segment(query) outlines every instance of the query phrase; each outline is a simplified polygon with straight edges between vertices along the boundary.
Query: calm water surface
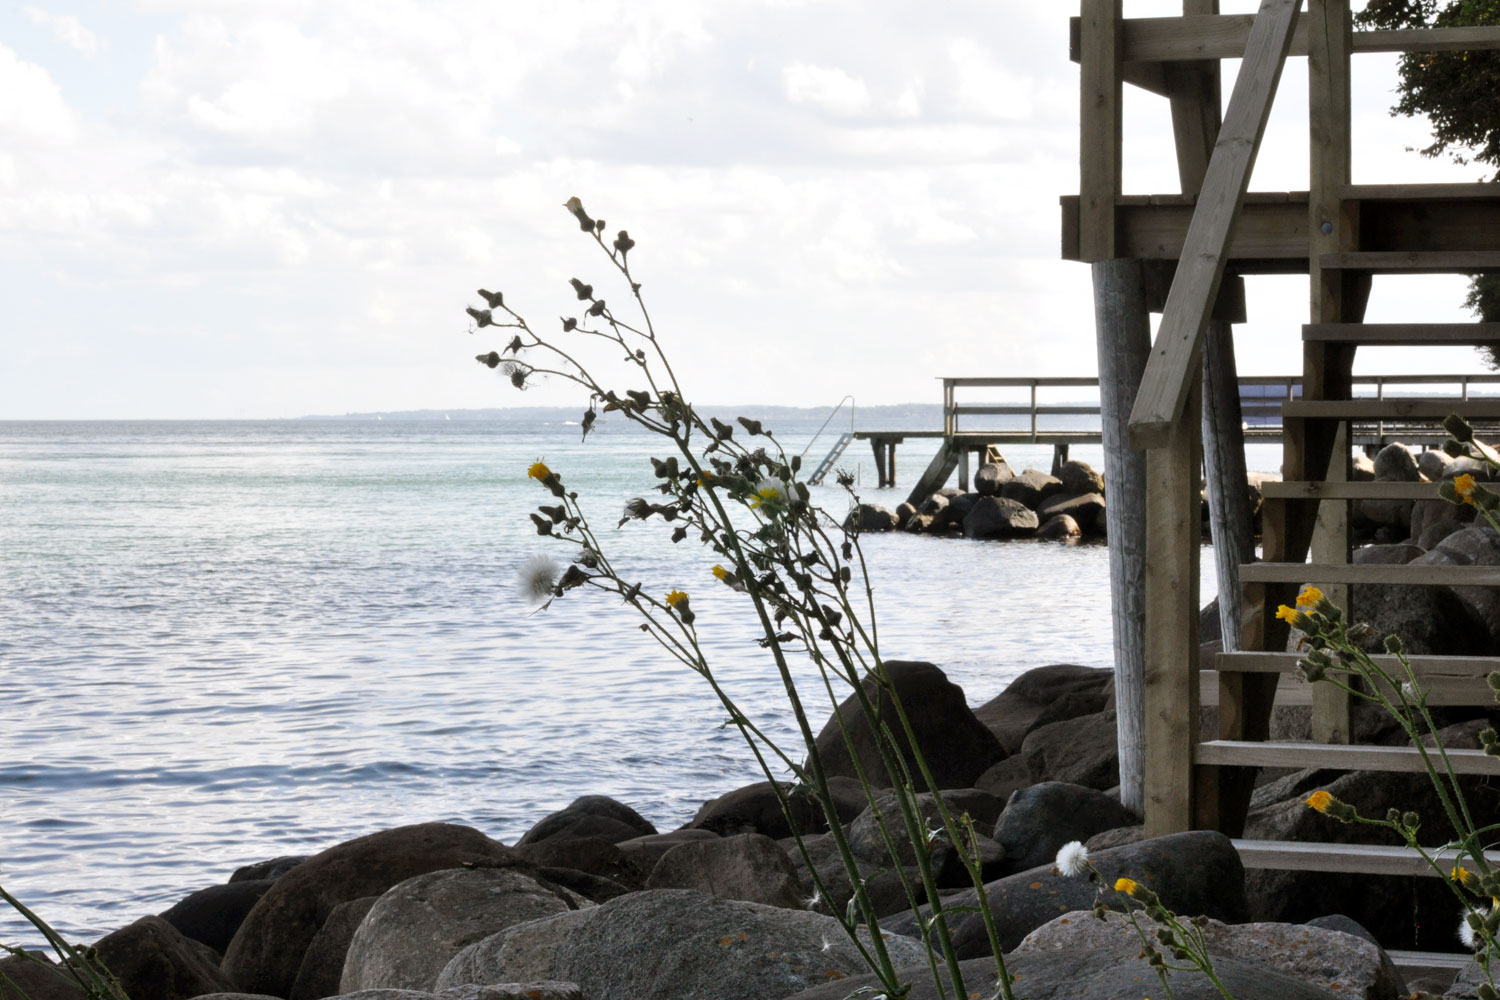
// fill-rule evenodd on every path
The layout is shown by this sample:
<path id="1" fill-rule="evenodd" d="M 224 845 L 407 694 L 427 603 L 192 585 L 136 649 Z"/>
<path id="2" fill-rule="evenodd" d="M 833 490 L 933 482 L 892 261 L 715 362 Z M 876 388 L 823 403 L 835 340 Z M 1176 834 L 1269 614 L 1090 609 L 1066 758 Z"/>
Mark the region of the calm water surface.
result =
<path id="1" fill-rule="evenodd" d="M 610 426 L 581 446 L 574 426 L 510 421 L 340 421 L 0 424 L 0 881 L 75 939 L 90 939 L 225 878 L 237 866 L 280 854 L 310 852 L 384 827 L 433 820 L 466 823 L 509 843 L 545 813 L 589 792 L 617 796 L 665 830 L 682 824 L 704 799 L 760 777 L 704 685 L 648 642 L 625 609 L 603 597 L 571 595 L 534 615 L 517 594 L 515 570 L 540 544 L 525 515 L 548 498 L 524 471 L 541 456 L 578 491 L 621 564 L 654 590 L 690 590 L 702 637 L 725 684 L 776 735 L 794 741 L 775 677 L 740 598 L 711 580 L 709 554 L 688 542 L 672 547 L 657 523 L 612 530 L 622 503 L 650 486 L 651 441 Z M 1099 546 L 976 543 L 893 534 L 867 537 L 883 655 L 937 661 L 977 705 L 1026 668 L 1053 662 L 1110 663 L 1107 552 Z M 1049 448 L 1015 448 L 1010 463 L 1048 468 Z M 0 913 L 0 941 L 35 940 L 10 913 Z M 913 477 L 930 456 L 922 445 L 904 448 L 901 466 Z M 894 507 L 909 486 L 864 495 Z M 871 460 L 851 449 L 847 463 L 873 479 Z M 847 504 L 832 487 L 816 499 L 837 513 Z M 798 448 L 815 427 L 782 432 Z M 1075 449 L 1075 456 L 1098 463 L 1098 449 Z M 1212 593 L 1211 560 L 1205 564 L 1205 602 Z"/>

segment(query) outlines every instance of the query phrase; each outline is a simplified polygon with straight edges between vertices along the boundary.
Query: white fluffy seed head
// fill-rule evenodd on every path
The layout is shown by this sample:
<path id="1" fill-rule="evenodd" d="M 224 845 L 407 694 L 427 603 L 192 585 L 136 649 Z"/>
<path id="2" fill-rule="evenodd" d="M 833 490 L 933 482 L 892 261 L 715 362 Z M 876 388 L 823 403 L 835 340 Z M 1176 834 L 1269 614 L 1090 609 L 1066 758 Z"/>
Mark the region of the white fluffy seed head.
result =
<path id="1" fill-rule="evenodd" d="M 1059 849 L 1056 859 L 1056 866 L 1063 875 L 1071 877 L 1079 876 L 1085 873 L 1090 859 L 1089 853 L 1084 845 L 1079 841 L 1074 840 L 1064 845 Z"/>
<path id="2" fill-rule="evenodd" d="M 539 553 L 528 558 L 522 565 L 518 573 L 518 581 L 522 597 L 535 606 L 542 603 L 554 596 L 554 590 L 561 572 L 561 565 L 549 555 Z"/>

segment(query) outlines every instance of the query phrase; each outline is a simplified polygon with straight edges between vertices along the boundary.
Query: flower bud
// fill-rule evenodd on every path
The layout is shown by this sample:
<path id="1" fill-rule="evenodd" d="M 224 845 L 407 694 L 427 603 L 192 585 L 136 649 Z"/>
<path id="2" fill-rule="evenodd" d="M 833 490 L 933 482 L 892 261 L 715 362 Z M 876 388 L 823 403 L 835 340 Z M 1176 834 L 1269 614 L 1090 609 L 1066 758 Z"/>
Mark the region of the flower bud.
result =
<path id="1" fill-rule="evenodd" d="M 1474 440 L 1474 434 L 1472 426 L 1457 414 L 1451 414 L 1443 420 L 1443 429 L 1457 442 L 1466 443 Z"/>

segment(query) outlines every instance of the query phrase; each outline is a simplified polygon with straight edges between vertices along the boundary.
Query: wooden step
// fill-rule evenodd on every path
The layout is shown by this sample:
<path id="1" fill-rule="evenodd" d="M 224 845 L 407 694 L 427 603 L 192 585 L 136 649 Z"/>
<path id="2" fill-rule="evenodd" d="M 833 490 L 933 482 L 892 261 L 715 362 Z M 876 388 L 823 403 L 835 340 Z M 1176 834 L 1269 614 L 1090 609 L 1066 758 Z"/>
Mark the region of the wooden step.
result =
<path id="1" fill-rule="evenodd" d="M 1386 420 L 1441 421 L 1450 414 L 1457 414 L 1470 421 L 1500 420 L 1500 395 L 1465 399 L 1454 397 L 1367 397 L 1344 400 L 1289 400 L 1282 403 L 1283 419 Z"/>
<path id="2" fill-rule="evenodd" d="M 1448 678 L 1459 679 L 1482 679 L 1492 672 L 1500 669 L 1500 657 L 1419 655 L 1409 655 L 1407 659 L 1418 677 L 1424 679 Z M 1303 654 L 1294 652 L 1255 651 L 1251 652 L 1222 652 L 1213 656 L 1211 669 L 1224 673 L 1294 673 Z M 1393 656 L 1382 653 L 1370 656 L 1375 663 L 1390 672 L 1400 673 L 1400 662 Z"/>
<path id="3" fill-rule="evenodd" d="M 1224 766 L 1251 766 L 1300 769 L 1312 767 L 1347 770 L 1419 773 L 1427 770 L 1423 758 L 1415 747 L 1395 747 L 1357 744 L 1324 744 L 1295 741 L 1247 741 L 1213 740 L 1199 743 L 1195 749 L 1194 760 L 1197 764 Z M 1500 775 L 1500 761 L 1479 749 L 1448 748 L 1445 753 L 1456 774 Z"/>
<path id="4" fill-rule="evenodd" d="M 1382 500 L 1428 500 L 1438 498 L 1437 485 L 1430 482 L 1277 481 L 1261 483 L 1262 498 L 1268 500 L 1357 500 L 1361 499 Z"/>
<path id="5" fill-rule="evenodd" d="M 1500 586 L 1500 566 L 1478 565 L 1406 565 L 1258 562 L 1240 566 L 1240 579 L 1244 583 L 1339 584 L 1389 584 L 1423 586 Z"/>
<path id="6" fill-rule="evenodd" d="M 1475 251 L 1453 251 L 1403 252 L 1389 251 L 1329 253 L 1318 256 L 1319 266 L 1326 270 L 1354 270 L 1373 273 L 1436 274 L 1460 274 L 1500 272 L 1500 251 Z"/>
<path id="7" fill-rule="evenodd" d="M 1459 853 L 1454 848 L 1428 849 L 1437 861 L 1439 870 L 1435 870 L 1415 851 L 1403 845 L 1368 845 L 1313 843 L 1241 839 L 1232 841 L 1239 853 L 1243 867 L 1258 869 L 1335 872 L 1412 876 L 1447 877 Z M 1491 865 L 1500 865 L 1500 851 L 1486 851 L 1485 856 Z"/>
<path id="8" fill-rule="evenodd" d="M 1460 182 L 1425 184 L 1406 183 L 1388 184 L 1351 184 L 1340 187 L 1340 197 L 1347 201 L 1392 201 L 1469 200 L 1492 201 L 1500 198 L 1500 193 L 1491 182 Z"/>
<path id="9" fill-rule="evenodd" d="M 1385 324 L 1341 323 L 1307 324 L 1303 326 L 1303 340 L 1310 342 L 1334 342 L 1380 346 L 1400 346 L 1477 345 L 1500 341 L 1500 323 L 1474 323 L 1423 324 L 1419 323 Z"/>

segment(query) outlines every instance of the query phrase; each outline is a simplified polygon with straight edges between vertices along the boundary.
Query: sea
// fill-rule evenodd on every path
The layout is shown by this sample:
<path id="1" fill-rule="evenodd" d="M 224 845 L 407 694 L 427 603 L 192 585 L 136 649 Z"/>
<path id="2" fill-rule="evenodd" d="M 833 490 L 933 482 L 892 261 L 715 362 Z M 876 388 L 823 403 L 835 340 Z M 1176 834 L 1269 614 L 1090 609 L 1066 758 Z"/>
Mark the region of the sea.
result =
<path id="1" fill-rule="evenodd" d="M 686 823 L 704 800 L 762 777 L 704 680 L 655 646 L 630 608 L 605 595 L 574 590 L 541 611 L 522 597 L 518 568 L 536 553 L 571 554 L 536 532 L 527 514 L 551 498 L 526 472 L 540 458 L 576 492 L 616 566 L 652 592 L 688 591 L 714 675 L 756 722 L 799 756 L 785 696 L 746 601 L 710 575 L 715 556 L 690 539 L 674 545 L 660 520 L 617 526 L 625 501 L 648 492 L 660 442 L 614 419 L 586 439 L 570 413 L 488 411 L 266 421 L 0 422 L 0 884 L 75 941 L 90 941 L 264 858 L 309 853 L 395 825 L 432 821 L 467 824 L 510 844 L 544 815 L 587 793 L 617 797 L 665 831 Z M 1107 551 L 1101 544 L 989 543 L 888 533 L 863 537 L 882 656 L 936 662 L 977 706 L 1028 668 L 1059 662 L 1111 664 Z M 900 448 L 897 488 L 877 489 L 869 447 L 856 441 L 840 460 L 864 500 L 896 507 L 930 458 L 936 442 L 914 438 Z M 783 413 L 777 441 L 812 467 L 846 426 L 820 429 L 821 414 Z M 0 907 L 0 943 L 37 944 L 38 936 L 12 911 Z M 1013 468 L 1051 468 L 1050 446 L 1016 446 L 1005 453 Z M 813 489 L 814 501 L 838 518 L 851 500 L 833 484 Z M 1252 444 L 1252 467 L 1275 467 L 1274 449 Z M 1072 457 L 1103 465 L 1099 447 L 1074 446 Z M 1203 602 L 1215 588 L 1211 555 L 1204 560 Z M 810 697 L 815 726 L 828 717 L 829 701 Z"/>

